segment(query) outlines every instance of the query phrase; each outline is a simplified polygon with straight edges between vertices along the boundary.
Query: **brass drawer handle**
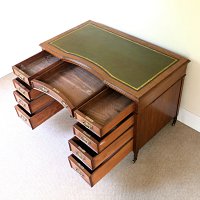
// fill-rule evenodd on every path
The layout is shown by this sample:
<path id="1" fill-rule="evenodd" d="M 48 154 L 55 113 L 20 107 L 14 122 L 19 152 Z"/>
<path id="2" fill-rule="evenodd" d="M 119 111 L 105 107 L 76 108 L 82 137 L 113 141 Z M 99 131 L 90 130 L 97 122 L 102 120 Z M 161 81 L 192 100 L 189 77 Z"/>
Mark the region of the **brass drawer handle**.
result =
<path id="1" fill-rule="evenodd" d="M 27 118 L 25 117 L 21 114 L 18 116 L 25 121 L 26 122 L 27 122 Z"/>
<path id="2" fill-rule="evenodd" d="M 78 149 L 79 149 L 83 152 L 85 153 L 86 151 L 82 148 L 79 146 L 78 145 Z"/>
<path id="3" fill-rule="evenodd" d="M 21 88 L 20 86 L 17 90 L 24 95 L 25 95 L 26 92 L 22 89 Z"/>
<path id="4" fill-rule="evenodd" d="M 84 161 L 86 159 L 84 157 L 80 152 L 76 151 L 75 154 L 81 161 Z"/>
<path id="5" fill-rule="evenodd" d="M 23 81 L 25 81 L 25 77 L 20 74 L 17 76 Z"/>
<path id="6" fill-rule="evenodd" d="M 89 145 L 92 143 L 85 137 L 83 136 L 82 135 L 80 139 L 85 143 Z"/>
<path id="7" fill-rule="evenodd" d="M 63 106 L 63 107 L 67 108 L 69 106 L 63 101 L 61 101 L 61 103 Z"/>
<path id="8" fill-rule="evenodd" d="M 23 107 L 26 107 L 26 104 L 22 102 L 24 101 L 20 100 L 22 99 L 18 99 L 18 103 Z"/>
<path id="9" fill-rule="evenodd" d="M 83 132 L 86 136 L 90 138 L 92 136 L 90 135 L 85 131 L 83 131 Z"/>
<path id="10" fill-rule="evenodd" d="M 75 171 L 82 177 L 84 177 L 84 174 L 77 168 L 75 168 Z"/>
<path id="11" fill-rule="evenodd" d="M 42 86 L 38 89 L 45 93 L 49 93 L 49 90 L 43 86 Z"/>
<path id="12" fill-rule="evenodd" d="M 76 164 L 83 170 L 86 169 L 79 163 Z"/>
<path id="13" fill-rule="evenodd" d="M 84 121 L 82 122 L 85 127 L 89 129 L 92 129 L 93 127 L 91 124 L 86 121 Z"/>

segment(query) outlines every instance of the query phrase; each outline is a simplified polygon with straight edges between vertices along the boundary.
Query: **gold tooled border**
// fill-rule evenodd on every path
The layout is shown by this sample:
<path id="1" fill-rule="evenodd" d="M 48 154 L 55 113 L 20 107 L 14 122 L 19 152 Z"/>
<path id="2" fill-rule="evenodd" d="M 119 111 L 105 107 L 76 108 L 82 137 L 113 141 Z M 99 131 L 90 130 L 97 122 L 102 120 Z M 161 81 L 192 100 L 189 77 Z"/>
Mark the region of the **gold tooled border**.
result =
<path id="1" fill-rule="evenodd" d="M 69 54 L 75 55 L 85 59 L 95 64 L 105 71 L 107 73 L 113 78 L 132 88 L 136 90 L 139 90 L 156 77 L 168 68 L 178 61 L 178 59 L 175 59 L 175 58 L 165 54 L 156 50 L 146 46 L 133 41 L 125 37 L 119 35 L 107 30 L 90 23 L 87 24 L 70 32 L 57 39 L 53 41 L 49 42 L 49 44 L 54 46 L 63 51 Z M 170 58 L 174 60 L 174 61 L 165 67 L 144 83 L 138 87 L 135 87 L 129 84 L 124 81 L 119 79 L 113 75 L 107 70 L 102 66 L 94 61 L 88 58 L 83 56 L 76 53 L 70 52 L 65 50 L 54 44 L 53 43 L 61 39 L 62 38 L 66 37 L 66 35 L 69 35 L 76 31 L 81 29 L 87 26 L 93 26 L 97 28 L 107 32 L 116 36 L 124 39 L 131 42 L 148 49 L 152 51 L 156 52 Z"/>

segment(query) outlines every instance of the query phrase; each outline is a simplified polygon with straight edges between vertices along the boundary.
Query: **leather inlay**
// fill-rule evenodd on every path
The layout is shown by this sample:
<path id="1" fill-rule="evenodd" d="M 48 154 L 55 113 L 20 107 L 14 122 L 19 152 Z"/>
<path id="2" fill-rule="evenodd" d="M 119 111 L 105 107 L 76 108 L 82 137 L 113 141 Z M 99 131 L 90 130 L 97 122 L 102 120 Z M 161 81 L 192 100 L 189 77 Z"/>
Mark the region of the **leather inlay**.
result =
<path id="1" fill-rule="evenodd" d="M 92 62 L 98 66 L 110 75 L 110 76 L 136 90 L 138 90 L 176 62 L 178 60 L 148 47 L 144 46 L 126 38 L 116 34 L 103 29 L 92 24 L 87 24 L 49 43 L 51 45 L 61 50 L 67 54 L 72 54 L 80 57 Z"/>

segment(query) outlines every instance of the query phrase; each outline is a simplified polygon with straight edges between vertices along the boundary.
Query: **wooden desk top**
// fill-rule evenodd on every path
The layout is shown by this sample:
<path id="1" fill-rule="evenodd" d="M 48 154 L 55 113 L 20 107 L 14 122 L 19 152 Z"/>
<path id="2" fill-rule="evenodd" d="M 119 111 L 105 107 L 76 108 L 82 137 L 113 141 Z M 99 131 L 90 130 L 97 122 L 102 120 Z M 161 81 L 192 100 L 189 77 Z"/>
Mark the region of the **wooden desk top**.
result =
<path id="1" fill-rule="evenodd" d="M 153 82 L 157 80 L 161 74 L 168 74 L 184 63 L 188 62 L 188 60 L 178 55 L 144 41 L 101 24 L 92 21 L 88 21 L 72 29 L 49 40 L 41 44 L 42 48 L 60 58 L 69 62 L 75 63 L 96 75 L 111 87 L 116 86 L 124 90 L 128 93 L 131 93 L 138 97 L 145 93 L 145 88 L 153 86 Z"/>

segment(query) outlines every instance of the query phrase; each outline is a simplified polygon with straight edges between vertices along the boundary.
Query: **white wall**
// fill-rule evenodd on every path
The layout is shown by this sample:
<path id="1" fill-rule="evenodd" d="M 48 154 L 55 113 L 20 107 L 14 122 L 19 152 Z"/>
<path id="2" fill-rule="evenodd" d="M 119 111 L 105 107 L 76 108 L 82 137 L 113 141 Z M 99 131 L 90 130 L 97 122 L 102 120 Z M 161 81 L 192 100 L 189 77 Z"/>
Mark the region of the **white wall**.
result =
<path id="1" fill-rule="evenodd" d="M 69 1 L 65 0 L 49 1 L 43 1 L 39 0 L 31 1 L 20 0 L 16 1 L 12 0 L 7 0 L 0 4 L 0 24 L 1 28 L 0 33 L 1 42 L 0 77 L 11 71 L 11 66 L 33 54 L 41 50 L 38 44 L 64 31 L 89 19 L 106 24 L 166 48 L 182 55 L 188 58 L 192 61 L 189 65 L 182 98 L 181 108 L 186 110 L 200 117 L 200 52 L 200 0 L 139 0 L 126 0 L 122 1 L 112 0 L 103 1 L 74 0 Z"/>

